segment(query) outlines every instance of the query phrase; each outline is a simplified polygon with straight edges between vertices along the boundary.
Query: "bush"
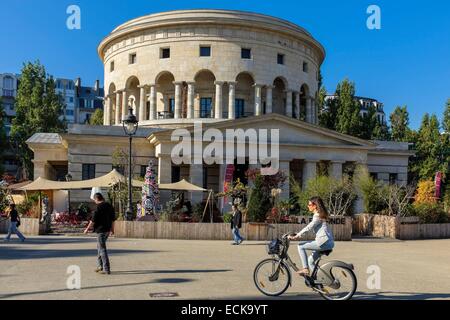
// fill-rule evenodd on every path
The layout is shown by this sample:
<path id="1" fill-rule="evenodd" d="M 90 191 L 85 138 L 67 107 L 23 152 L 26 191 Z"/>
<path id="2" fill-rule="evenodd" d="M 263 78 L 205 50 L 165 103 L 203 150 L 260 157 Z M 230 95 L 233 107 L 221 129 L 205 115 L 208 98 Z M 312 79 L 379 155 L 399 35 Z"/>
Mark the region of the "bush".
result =
<path id="1" fill-rule="evenodd" d="M 231 223 L 233 216 L 231 213 L 227 213 L 223 215 L 223 219 L 224 223 Z"/>
<path id="2" fill-rule="evenodd" d="M 351 182 L 347 177 L 342 179 L 337 179 L 326 176 L 319 176 L 308 181 L 305 189 L 303 191 L 297 182 L 293 182 L 292 192 L 297 202 L 297 204 L 300 208 L 300 214 L 307 215 L 312 214 L 308 211 L 307 206 L 308 200 L 312 197 L 317 196 L 322 198 L 328 210 L 330 215 L 339 216 L 348 215 L 352 215 L 352 209 L 356 199 L 356 195 Z"/>
<path id="3" fill-rule="evenodd" d="M 418 204 L 426 203 L 429 204 L 433 204 L 437 202 L 437 200 L 435 197 L 435 183 L 432 181 L 423 181 L 419 182 L 417 191 L 415 199 L 415 203 Z"/>
<path id="4" fill-rule="evenodd" d="M 386 205 L 384 201 L 380 192 L 382 186 L 370 176 L 366 168 L 360 167 L 362 168 L 358 168 L 354 179 L 356 187 L 358 188 L 361 193 L 363 200 L 364 209 L 366 213 L 377 214 L 382 211 L 386 209 Z"/>
<path id="5" fill-rule="evenodd" d="M 265 222 L 267 214 L 272 207 L 269 193 L 263 185 L 263 177 L 260 175 L 258 175 L 255 180 L 253 189 L 250 195 L 250 199 L 249 199 L 247 216 L 250 222 Z"/>
<path id="6" fill-rule="evenodd" d="M 445 211 L 442 205 L 435 203 L 431 204 L 427 203 L 423 203 L 419 204 L 415 204 L 413 207 L 413 211 L 414 215 L 419 217 L 421 223 L 427 223 L 431 224 L 442 223 L 446 223 L 450 222 L 450 217 Z"/>

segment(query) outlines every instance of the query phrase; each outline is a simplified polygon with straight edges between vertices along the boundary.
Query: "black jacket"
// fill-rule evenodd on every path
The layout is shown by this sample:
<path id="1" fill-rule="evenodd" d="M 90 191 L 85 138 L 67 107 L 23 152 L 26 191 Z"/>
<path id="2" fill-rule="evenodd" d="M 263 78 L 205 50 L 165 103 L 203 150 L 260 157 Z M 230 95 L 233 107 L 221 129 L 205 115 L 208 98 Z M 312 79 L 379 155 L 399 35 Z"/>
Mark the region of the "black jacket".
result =
<path id="1" fill-rule="evenodd" d="M 241 211 L 237 210 L 237 211 L 233 217 L 231 223 L 231 229 L 234 229 L 236 227 L 239 229 L 243 228 L 242 227 L 242 215 Z"/>
<path id="2" fill-rule="evenodd" d="M 94 223 L 94 231 L 97 233 L 106 233 L 111 231 L 113 222 L 116 221 L 114 208 L 108 202 L 103 202 L 98 205 L 96 210 L 93 215 L 92 220 Z"/>

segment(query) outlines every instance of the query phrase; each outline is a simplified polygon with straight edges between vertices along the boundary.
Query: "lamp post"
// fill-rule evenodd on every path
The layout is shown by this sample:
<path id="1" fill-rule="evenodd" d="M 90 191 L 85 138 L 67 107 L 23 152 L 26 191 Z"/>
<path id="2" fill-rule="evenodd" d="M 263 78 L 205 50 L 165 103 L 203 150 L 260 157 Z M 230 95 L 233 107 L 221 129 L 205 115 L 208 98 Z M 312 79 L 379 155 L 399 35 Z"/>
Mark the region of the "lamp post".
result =
<path id="1" fill-rule="evenodd" d="M 128 206 L 127 210 L 125 214 L 125 220 L 130 221 L 133 213 L 132 194 L 132 139 L 133 135 L 135 135 L 138 128 L 138 121 L 136 117 L 133 113 L 133 110 L 131 106 L 129 106 L 129 112 L 127 116 L 123 121 L 123 126 L 125 134 L 129 136 L 129 159 L 128 182 Z"/>
<path id="2" fill-rule="evenodd" d="M 71 202 L 70 195 L 70 190 L 66 190 L 68 191 L 68 211 L 70 216 L 71 211 L 71 207 L 70 206 Z M 65 178 L 67 182 L 71 182 L 72 180 L 72 176 L 69 172 L 65 177 Z"/>

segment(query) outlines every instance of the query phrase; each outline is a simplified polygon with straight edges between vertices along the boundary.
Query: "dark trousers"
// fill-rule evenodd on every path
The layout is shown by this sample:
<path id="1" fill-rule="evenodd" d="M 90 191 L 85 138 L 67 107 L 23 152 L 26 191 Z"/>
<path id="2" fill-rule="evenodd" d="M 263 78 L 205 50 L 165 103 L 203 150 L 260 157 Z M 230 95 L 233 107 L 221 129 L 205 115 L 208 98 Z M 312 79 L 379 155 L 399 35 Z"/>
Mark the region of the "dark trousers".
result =
<path id="1" fill-rule="evenodd" d="M 110 271 L 110 263 L 107 251 L 106 244 L 107 241 L 109 236 L 109 232 L 107 233 L 99 233 L 97 236 L 98 261 L 97 265 L 97 267 L 107 272 Z"/>

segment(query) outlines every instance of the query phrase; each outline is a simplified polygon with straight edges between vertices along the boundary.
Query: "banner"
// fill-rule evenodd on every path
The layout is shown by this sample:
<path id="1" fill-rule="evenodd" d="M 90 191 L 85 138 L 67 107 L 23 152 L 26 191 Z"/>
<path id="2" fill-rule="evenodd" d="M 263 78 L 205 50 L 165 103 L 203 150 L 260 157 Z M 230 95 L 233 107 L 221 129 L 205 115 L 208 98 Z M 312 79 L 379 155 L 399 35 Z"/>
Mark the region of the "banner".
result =
<path id="1" fill-rule="evenodd" d="M 441 198 L 441 194 L 442 176 L 442 172 L 437 172 L 435 178 L 435 197 L 436 199 L 440 199 Z"/>

